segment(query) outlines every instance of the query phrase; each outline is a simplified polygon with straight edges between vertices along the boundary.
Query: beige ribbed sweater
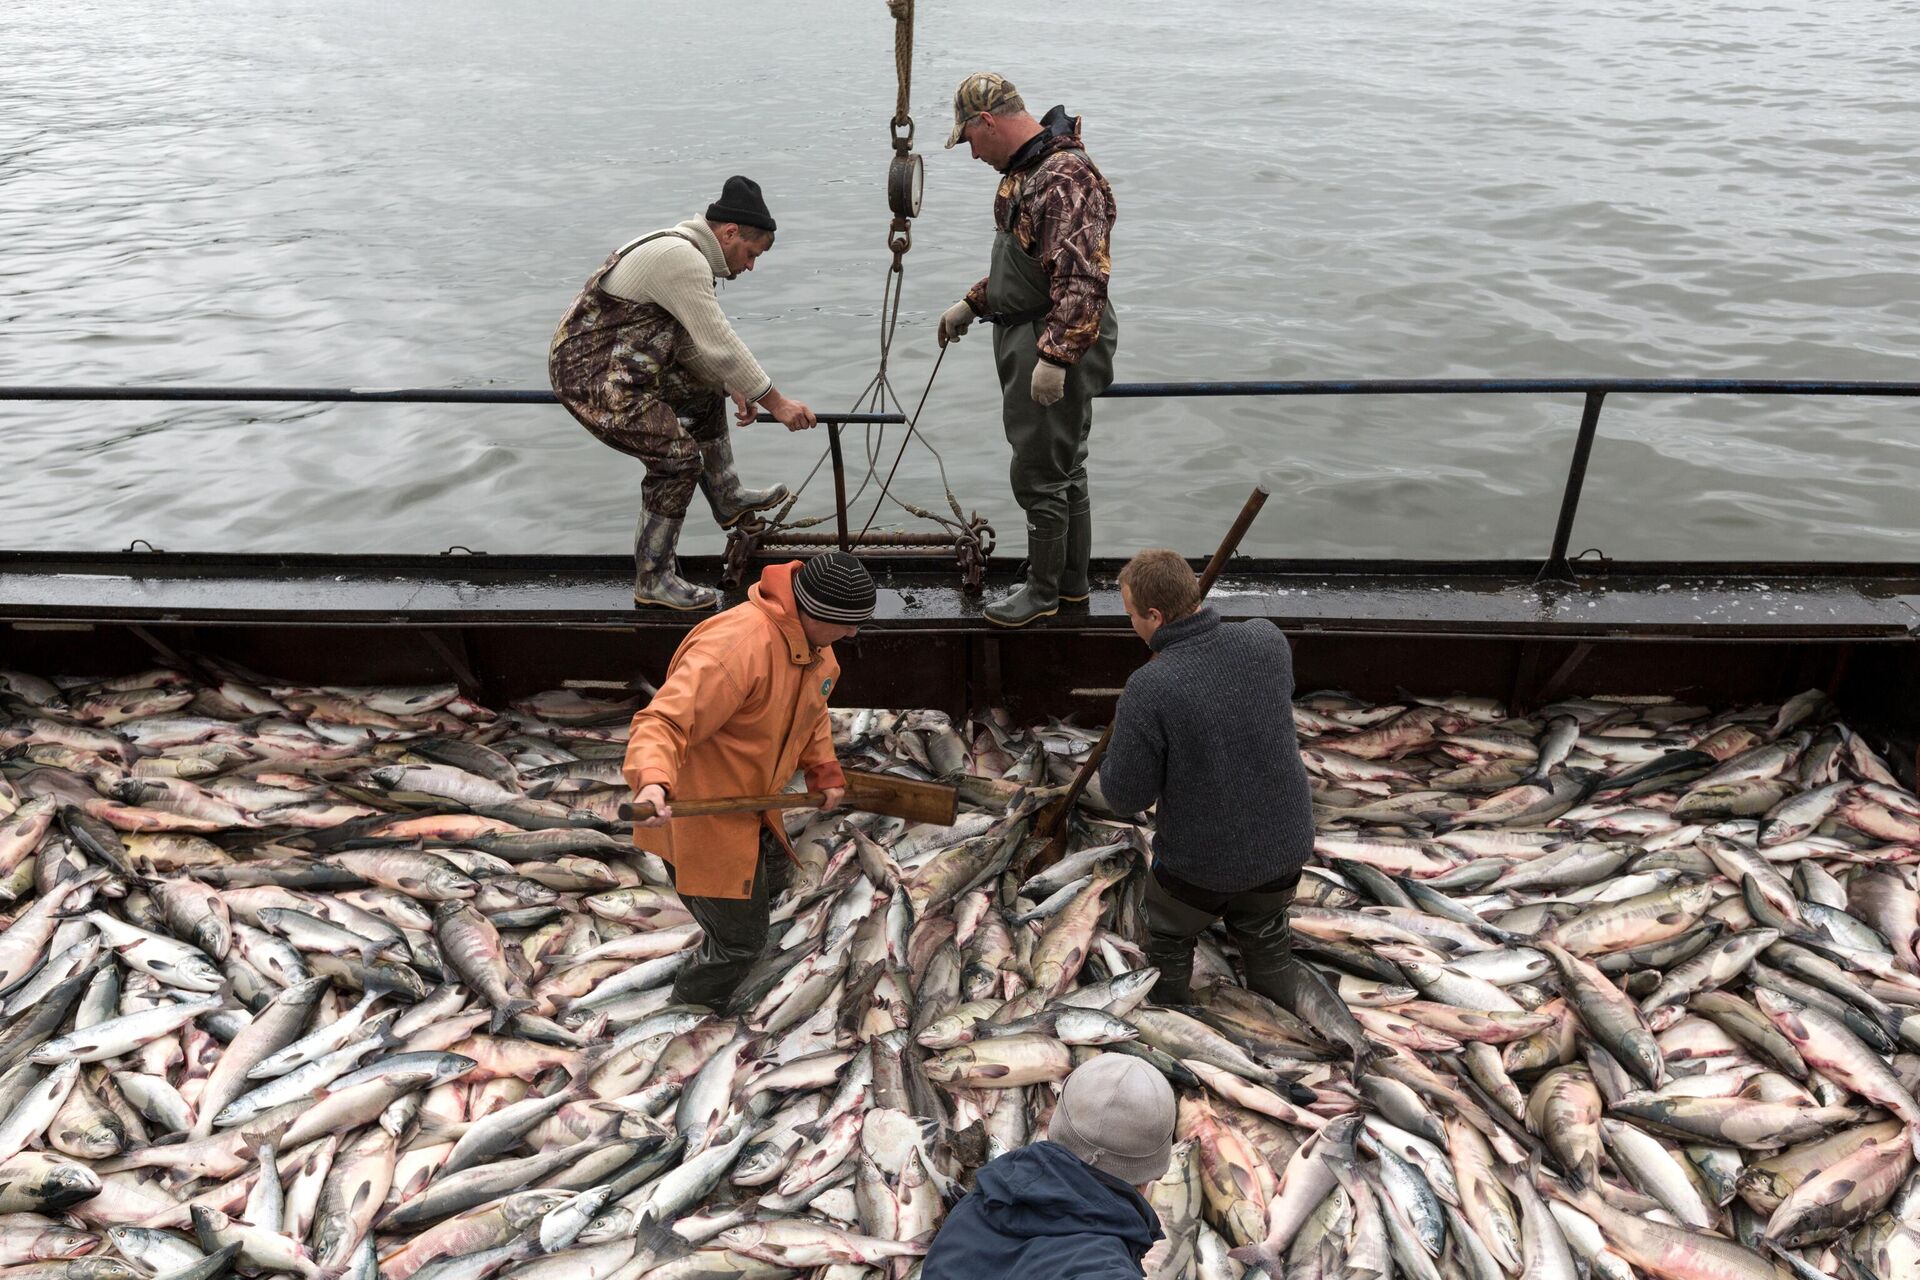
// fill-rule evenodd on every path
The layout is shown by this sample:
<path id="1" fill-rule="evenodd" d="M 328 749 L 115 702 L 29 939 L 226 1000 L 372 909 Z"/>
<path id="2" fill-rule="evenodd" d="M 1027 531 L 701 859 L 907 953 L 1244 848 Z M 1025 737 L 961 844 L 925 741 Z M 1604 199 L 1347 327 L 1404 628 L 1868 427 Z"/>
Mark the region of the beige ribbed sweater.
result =
<path id="1" fill-rule="evenodd" d="M 730 325 L 714 294 L 716 278 L 732 278 L 713 230 L 703 218 L 693 218 L 630 250 L 600 283 L 605 292 L 628 301 L 658 303 L 686 328 L 694 346 L 687 358 L 688 365 L 702 381 L 755 402 L 772 388 L 771 380 Z"/>

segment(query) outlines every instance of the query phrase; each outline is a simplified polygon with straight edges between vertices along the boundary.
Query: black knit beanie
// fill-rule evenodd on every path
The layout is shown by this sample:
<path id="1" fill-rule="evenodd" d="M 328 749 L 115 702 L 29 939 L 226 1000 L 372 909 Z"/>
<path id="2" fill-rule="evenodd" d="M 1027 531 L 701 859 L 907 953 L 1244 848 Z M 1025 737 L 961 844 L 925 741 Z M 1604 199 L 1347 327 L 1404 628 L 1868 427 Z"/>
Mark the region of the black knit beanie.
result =
<path id="1" fill-rule="evenodd" d="M 797 605 L 807 614 L 820 621 L 841 625 L 856 625 L 871 618 L 876 606 L 876 589 L 872 578 L 860 560 L 850 554 L 836 550 L 817 555 L 806 561 L 794 578 L 794 593 Z"/>
<path id="2" fill-rule="evenodd" d="M 735 175 L 727 179 L 720 198 L 707 208 L 705 216 L 710 223 L 733 223 L 772 232 L 776 231 L 776 224 L 763 199 L 760 187 L 757 183 L 743 176 Z"/>

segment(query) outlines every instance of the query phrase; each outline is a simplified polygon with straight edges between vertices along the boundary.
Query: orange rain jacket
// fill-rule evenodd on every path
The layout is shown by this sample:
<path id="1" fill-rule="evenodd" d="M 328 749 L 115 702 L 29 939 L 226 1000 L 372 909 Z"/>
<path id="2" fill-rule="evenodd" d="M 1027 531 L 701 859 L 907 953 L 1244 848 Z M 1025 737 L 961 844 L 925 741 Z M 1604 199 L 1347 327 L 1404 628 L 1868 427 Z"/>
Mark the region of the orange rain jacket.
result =
<path id="1" fill-rule="evenodd" d="M 833 748 L 826 702 L 840 672 L 831 648 L 816 650 L 806 640 L 794 602 L 792 581 L 801 561 L 766 567 L 744 603 L 696 625 L 677 649 L 660 690 L 632 721 L 622 773 L 634 791 L 653 783 L 664 785 L 671 800 L 710 799 L 780 792 L 797 769 L 804 769 L 809 790 L 846 785 Z M 758 829 L 763 821 L 789 850 L 777 815 L 738 814 L 674 820 L 664 828 L 636 829 L 634 843 L 673 864 L 679 893 L 736 900 L 751 897 L 758 856 Z"/>

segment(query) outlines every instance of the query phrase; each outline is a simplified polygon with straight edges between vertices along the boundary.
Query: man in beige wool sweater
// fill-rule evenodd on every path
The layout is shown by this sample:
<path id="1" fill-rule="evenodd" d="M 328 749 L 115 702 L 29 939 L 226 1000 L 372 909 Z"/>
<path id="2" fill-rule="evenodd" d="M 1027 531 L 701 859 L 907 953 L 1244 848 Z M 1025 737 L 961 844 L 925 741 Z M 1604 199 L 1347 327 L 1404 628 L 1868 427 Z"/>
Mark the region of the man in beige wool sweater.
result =
<path id="1" fill-rule="evenodd" d="M 597 439 L 644 462 L 643 507 L 635 539 L 635 604 L 687 610 L 709 610 L 719 602 L 716 590 L 687 583 L 677 572 L 675 550 L 693 490 L 702 489 L 722 529 L 787 500 L 787 487 L 746 488 L 735 471 L 722 396 L 732 397 L 740 426 L 752 422 L 760 405 L 792 432 L 816 426 L 816 416 L 805 404 L 782 395 L 731 326 L 716 300 L 715 282 L 748 272 L 774 242 L 775 225 L 756 182 L 734 175 L 704 215 L 643 236 L 617 249 L 588 280 L 556 330 L 549 353 L 550 380 L 557 397 Z"/>

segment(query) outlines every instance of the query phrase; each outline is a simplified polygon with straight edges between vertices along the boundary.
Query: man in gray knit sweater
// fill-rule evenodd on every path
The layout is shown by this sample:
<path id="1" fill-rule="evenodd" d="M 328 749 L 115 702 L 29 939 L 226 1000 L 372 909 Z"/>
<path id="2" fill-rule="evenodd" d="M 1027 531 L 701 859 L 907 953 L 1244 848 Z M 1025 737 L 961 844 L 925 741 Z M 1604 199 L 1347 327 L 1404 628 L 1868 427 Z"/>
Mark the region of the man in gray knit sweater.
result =
<path id="1" fill-rule="evenodd" d="M 1152 999 L 1161 1004 L 1188 1004 L 1196 940 L 1217 919 L 1241 952 L 1249 987 L 1293 1012 L 1323 1037 L 1364 1062 L 1369 1050 L 1364 1032 L 1324 977 L 1292 954 L 1288 910 L 1314 838 L 1310 794 L 1292 716 L 1293 676 L 1289 643 L 1278 629 L 1262 619 L 1227 625 L 1200 603 L 1198 583 L 1188 563 L 1170 550 L 1150 550 L 1133 557 L 1119 577 L 1122 598 L 1135 631 L 1156 655 L 1128 679 L 1099 776 L 1104 799 L 1117 812 L 1138 812 L 1157 805 L 1152 868 L 1147 888 L 1148 960 L 1161 971 Z"/>

